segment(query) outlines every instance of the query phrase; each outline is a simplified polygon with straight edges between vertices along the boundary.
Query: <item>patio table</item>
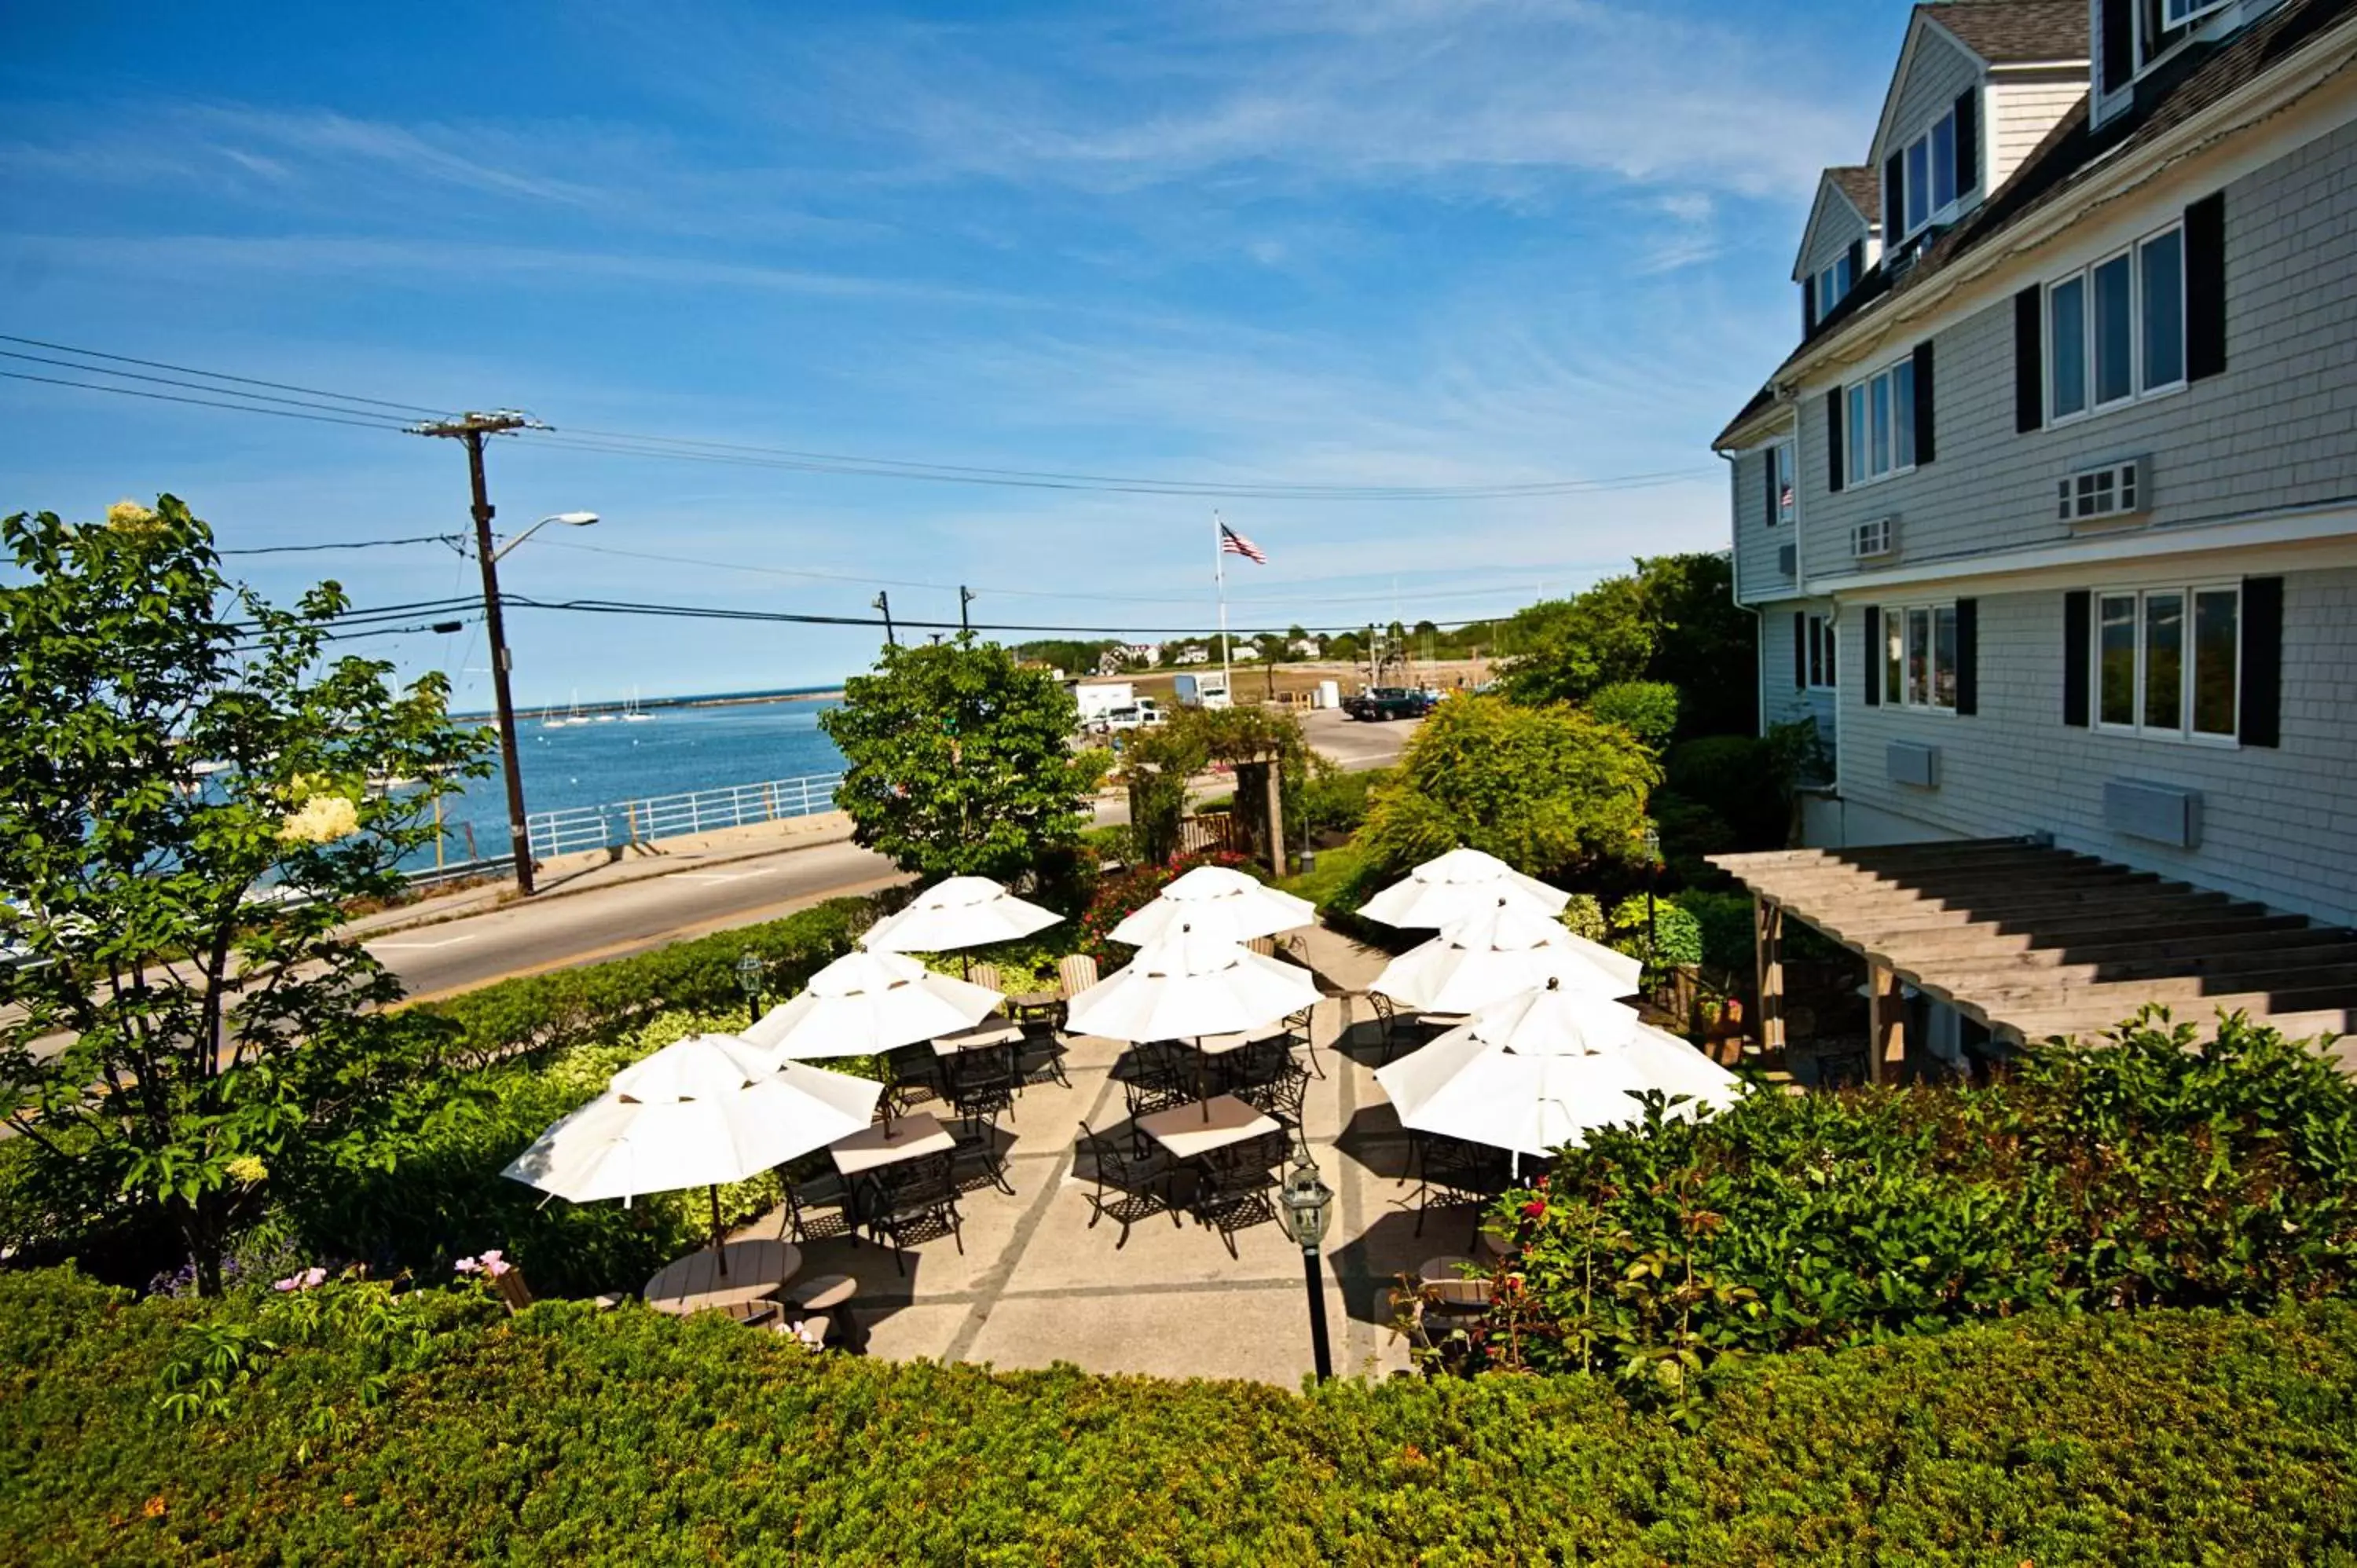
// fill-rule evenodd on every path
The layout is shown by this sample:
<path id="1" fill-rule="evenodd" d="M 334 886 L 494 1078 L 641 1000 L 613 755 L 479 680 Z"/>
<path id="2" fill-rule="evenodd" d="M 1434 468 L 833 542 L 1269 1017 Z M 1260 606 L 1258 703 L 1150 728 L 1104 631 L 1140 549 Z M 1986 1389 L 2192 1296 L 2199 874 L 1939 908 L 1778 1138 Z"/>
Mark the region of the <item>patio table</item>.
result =
<path id="1" fill-rule="evenodd" d="M 802 1265 L 802 1253 L 793 1243 L 770 1239 L 732 1241 L 726 1246 L 726 1272 L 719 1272 L 720 1257 L 709 1247 L 671 1262 L 649 1281 L 641 1294 L 652 1309 L 681 1316 L 703 1310 L 726 1310 L 769 1299 Z"/>
<path id="2" fill-rule="evenodd" d="M 935 1055 L 947 1058 L 966 1050 L 1021 1043 L 1025 1036 L 1019 1026 L 1005 1020 L 985 1019 L 982 1023 L 964 1030 L 934 1038 L 931 1043 Z"/>
<path id="3" fill-rule="evenodd" d="M 1162 1146 L 1175 1160 L 1195 1160 L 1216 1149 L 1281 1129 L 1280 1122 L 1234 1096 L 1222 1094 L 1198 1104 L 1182 1105 L 1137 1118 L 1135 1127 Z"/>
<path id="4" fill-rule="evenodd" d="M 1252 1044 L 1278 1037 L 1286 1033 L 1284 1022 L 1280 1021 L 1254 1029 L 1195 1037 L 1192 1042 L 1195 1048 L 1203 1055 L 1214 1057 L 1232 1053 Z"/>
<path id="5" fill-rule="evenodd" d="M 1056 988 L 1008 995 L 1006 1005 L 1012 1016 L 1019 1021 L 1029 1018 L 1053 1018 L 1065 1000 L 1061 988 Z"/>
<path id="6" fill-rule="evenodd" d="M 928 1155 L 955 1151 L 956 1142 L 936 1117 L 928 1112 L 915 1112 L 899 1117 L 891 1124 L 875 1123 L 836 1141 L 828 1147 L 836 1170 L 848 1178 Z"/>

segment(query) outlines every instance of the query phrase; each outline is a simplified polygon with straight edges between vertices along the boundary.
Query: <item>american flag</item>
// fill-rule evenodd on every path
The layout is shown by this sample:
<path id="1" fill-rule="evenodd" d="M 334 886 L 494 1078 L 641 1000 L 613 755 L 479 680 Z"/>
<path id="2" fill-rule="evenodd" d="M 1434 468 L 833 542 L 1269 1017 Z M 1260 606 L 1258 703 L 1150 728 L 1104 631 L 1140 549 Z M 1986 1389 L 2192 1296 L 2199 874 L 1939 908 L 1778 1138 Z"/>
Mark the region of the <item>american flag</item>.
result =
<path id="1" fill-rule="evenodd" d="M 1258 546 L 1222 522 L 1220 526 L 1220 543 L 1222 553 L 1243 556 L 1258 564 L 1267 564 L 1267 555 Z"/>

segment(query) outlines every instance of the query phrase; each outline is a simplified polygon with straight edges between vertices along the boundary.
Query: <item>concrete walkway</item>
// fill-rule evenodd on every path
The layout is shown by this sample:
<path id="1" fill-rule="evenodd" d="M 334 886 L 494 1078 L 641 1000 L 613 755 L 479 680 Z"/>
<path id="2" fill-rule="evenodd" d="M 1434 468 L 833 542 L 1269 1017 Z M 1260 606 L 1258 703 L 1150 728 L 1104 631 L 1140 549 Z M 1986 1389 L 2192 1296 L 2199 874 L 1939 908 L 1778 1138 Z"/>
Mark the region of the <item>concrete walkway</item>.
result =
<path id="1" fill-rule="evenodd" d="M 1301 1252 L 1270 1222 L 1238 1232 L 1232 1259 L 1216 1230 L 1157 1214 L 1134 1225 L 1125 1246 L 1112 1219 L 1090 1228 L 1092 1180 L 1076 1166 L 1078 1122 L 1125 1138 L 1123 1089 L 1112 1072 L 1126 1048 L 1114 1042 L 1080 1036 L 1070 1040 L 1070 1090 L 1052 1083 L 1028 1087 L 1001 1131 L 1014 1138 L 1007 1162 L 1012 1197 L 985 1185 L 963 1196 L 963 1251 L 946 1235 L 912 1249 L 901 1276 L 888 1249 L 833 1238 L 807 1244 L 800 1279 L 845 1273 L 860 1282 L 853 1308 L 870 1333 L 873 1355 L 987 1362 L 1002 1368 L 1039 1368 L 1064 1360 L 1095 1372 L 1252 1379 L 1292 1388 L 1312 1369 Z M 1326 1292 L 1337 1374 L 1382 1375 L 1408 1366 L 1405 1345 L 1389 1331 L 1389 1289 L 1427 1257 L 1470 1251 L 1475 1214 L 1469 1207 L 1434 1212 L 1418 1239 L 1405 1166 L 1408 1144 L 1370 1069 L 1381 1058 L 1373 1020 L 1364 1003 L 1330 993 L 1316 1008 L 1314 1035 L 1328 1078 L 1310 1083 L 1305 1128 L 1325 1181 L 1338 1193 L 1327 1253 Z M 1321 929 L 1309 934 L 1309 957 L 1329 989 L 1362 986 L 1380 969 L 1383 956 Z M 782 1212 L 737 1233 L 745 1237 L 779 1234 Z"/>

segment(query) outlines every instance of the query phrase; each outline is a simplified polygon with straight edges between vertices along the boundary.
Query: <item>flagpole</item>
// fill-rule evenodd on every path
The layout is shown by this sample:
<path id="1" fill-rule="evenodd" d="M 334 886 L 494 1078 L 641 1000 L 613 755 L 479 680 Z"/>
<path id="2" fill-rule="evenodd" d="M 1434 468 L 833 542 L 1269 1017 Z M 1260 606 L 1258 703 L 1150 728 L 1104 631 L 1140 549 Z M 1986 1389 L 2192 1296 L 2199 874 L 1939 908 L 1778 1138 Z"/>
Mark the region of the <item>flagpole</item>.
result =
<path id="1" fill-rule="evenodd" d="M 1224 553 L 1223 527 L 1219 511 L 1214 510 L 1214 541 L 1215 583 L 1217 586 L 1223 686 L 1228 703 L 1232 706 L 1234 702 L 1231 661 L 1227 610 L 1224 596 Z"/>

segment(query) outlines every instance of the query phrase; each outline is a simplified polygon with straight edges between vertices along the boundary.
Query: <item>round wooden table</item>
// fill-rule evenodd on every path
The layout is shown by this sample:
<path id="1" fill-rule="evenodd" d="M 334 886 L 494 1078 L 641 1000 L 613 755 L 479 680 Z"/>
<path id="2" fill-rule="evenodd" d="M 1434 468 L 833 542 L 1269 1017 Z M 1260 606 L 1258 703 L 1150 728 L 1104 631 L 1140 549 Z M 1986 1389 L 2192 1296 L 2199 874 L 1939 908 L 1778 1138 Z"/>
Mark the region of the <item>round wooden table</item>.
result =
<path id="1" fill-rule="evenodd" d="M 650 1280 L 641 1294 L 645 1303 L 655 1310 L 683 1316 L 707 1309 L 719 1309 L 768 1299 L 802 1267 L 800 1248 L 783 1240 L 764 1239 L 729 1242 L 726 1248 L 726 1273 L 720 1269 L 721 1256 L 709 1247 L 673 1262 Z"/>

